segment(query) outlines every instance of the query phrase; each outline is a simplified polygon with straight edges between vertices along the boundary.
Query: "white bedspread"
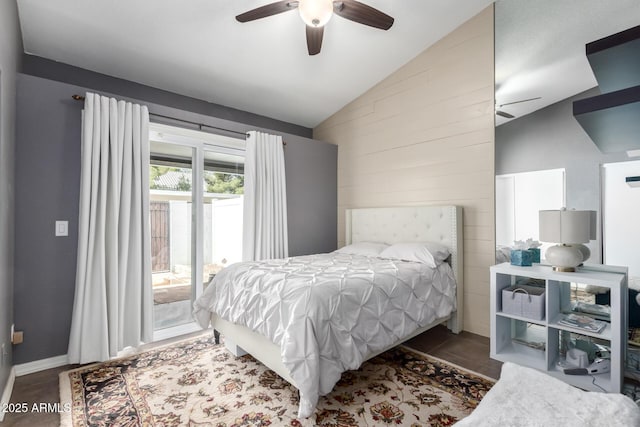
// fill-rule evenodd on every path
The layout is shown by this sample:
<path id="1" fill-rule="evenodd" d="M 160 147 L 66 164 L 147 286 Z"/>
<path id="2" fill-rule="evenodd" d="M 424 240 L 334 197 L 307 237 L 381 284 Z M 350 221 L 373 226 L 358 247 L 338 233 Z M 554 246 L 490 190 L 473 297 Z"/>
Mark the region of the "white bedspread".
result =
<path id="1" fill-rule="evenodd" d="M 640 410 L 632 400 L 624 395 L 612 393 L 586 392 L 541 372 L 511 363 L 505 363 L 502 368 L 500 379 L 486 395 L 470 416 L 456 423 L 456 427 L 545 427 L 552 426 L 575 427 L 640 427 Z"/>
<path id="2" fill-rule="evenodd" d="M 196 318 L 203 328 L 209 325 L 210 312 L 214 312 L 224 319 L 248 327 L 269 338 L 281 348 L 282 360 L 300 392 L 299 418 L 308 417 L 313 413 L 319 397 L 330 392 L 344 371 L 358 368 L 368 355 L 384 349 L 420 328 L 453 312 L 456 304 L 454 274 L 448 263 L 432 269 L 420 263 L 343 254 L 330 253 L 275 260 L 234 264 L 221 271 L 194 305 Z"/>

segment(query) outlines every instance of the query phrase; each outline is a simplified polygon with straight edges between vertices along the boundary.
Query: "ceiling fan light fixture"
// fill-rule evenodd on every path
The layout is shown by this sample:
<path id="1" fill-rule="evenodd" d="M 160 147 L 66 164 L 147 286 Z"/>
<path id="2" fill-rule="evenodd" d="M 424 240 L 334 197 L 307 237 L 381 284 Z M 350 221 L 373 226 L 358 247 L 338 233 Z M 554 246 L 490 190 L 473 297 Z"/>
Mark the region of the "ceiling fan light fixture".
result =
<path id="1" fill-rule="evenodd" d="M 333 14 L 333 0 L 299 0 L 298 9 L 301 17 L 305 24 L 312 27 L 323 27 L 330 19 Z"/>

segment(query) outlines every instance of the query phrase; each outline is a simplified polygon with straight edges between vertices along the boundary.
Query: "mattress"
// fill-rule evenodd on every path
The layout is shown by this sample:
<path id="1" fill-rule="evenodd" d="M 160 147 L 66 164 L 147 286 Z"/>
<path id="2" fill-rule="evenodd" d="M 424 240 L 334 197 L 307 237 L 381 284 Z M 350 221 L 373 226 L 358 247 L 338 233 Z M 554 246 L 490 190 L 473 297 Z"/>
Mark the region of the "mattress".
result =
<path id="1" fill-rule="evenodd" d="M 344 371 L 357 369 L 368 356 L 384 349 L 410 335 L 414 331 L 450 314 L 456 309 L 456 285 L 452 269 L 446 262 L 433 269 L 421 263 L 345 254 L 333 253 L 234 264 L 221 271 L 194 304 L 194 313 L 201 327 L 208 327 L 211 312 L 230 322 L 245 326 L 268 338 L 280 348 L 283 363 L 290 373 L 300 393 L 299 417 L 309 417 L 313 412 L 319 397 L 330 392 Z"/>

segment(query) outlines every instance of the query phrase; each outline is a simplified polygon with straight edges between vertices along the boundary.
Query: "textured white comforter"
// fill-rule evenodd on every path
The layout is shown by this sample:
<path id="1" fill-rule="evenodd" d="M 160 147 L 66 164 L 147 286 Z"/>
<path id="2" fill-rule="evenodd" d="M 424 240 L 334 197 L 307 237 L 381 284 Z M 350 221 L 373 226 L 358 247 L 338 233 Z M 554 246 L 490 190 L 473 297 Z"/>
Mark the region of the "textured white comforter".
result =
<path id="1" fill-rule="evenodd" d="M 313 413 L 319 397 L 330 392 L 344 371 L 358 368 L 368 355 L 379 351 L 408 336 L 415 330 L 451 313 L 456 308 L 455 281 L 452 269 L 445 263 L 434 269 L 420 263 L 334 253 L 274 260 L 240 263 L 229 266 L 216 275 L 214 281 L 194 304 L 196 317 L 201 327 L 209 327 L 210 311 L 231 322 L 246 326 L 267 337 L 281 348 L 282 361 L 289 371 L 300 393 L 299 418 L 308 417 Z"/>

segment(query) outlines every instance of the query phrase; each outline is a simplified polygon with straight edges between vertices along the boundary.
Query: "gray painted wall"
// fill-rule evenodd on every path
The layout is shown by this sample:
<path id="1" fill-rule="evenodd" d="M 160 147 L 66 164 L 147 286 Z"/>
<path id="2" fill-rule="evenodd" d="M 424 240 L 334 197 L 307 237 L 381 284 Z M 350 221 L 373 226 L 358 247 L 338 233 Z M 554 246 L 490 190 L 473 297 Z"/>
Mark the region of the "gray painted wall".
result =
<path id="1" fill-rule="evenodd" d="M 169 105 L 179 109 L 246 124 L 311 138 L 313 129 L 221 105 L 208 102 L 118 78 L 32 55 L 24 54 L 22 73 L 28 74 L 93 89 L 94 90 L 128 97 L 162 105 Z"/>
<path id="2" fill-rule="evenodd" d="M 14 253 L 14 211 L 13 207 L 15 190 L 14 171 L 15 127 L 15 113 L 16 73 L 21 68 L 22 40 L 18 20 L 16 0 L 0 1 L 0 344 L 4 344 L 7 354 L 4 359 L 0 353 L 0 395 L 4 390 L 9 376 L 12 363 L 12 350 L 10 342 L 10 328 L 13 321 Z"/>
<path id="3" fill-rule="evenodd" d="M 86 88 L 23 74 L 18 75 L 18 104 L 16 166 L 17 193 L 16 197 L 15 310 L 16 327 L 24 331 L 24 343 L 15 348 L 14 361 L 20 363 L 66 354 L 75 286 L 80 164 L 80 114 L 83 104 L 70 98 L 72 94 L 85 92 Z M 285 150 L 285 163 L 287 179 L 290 254 L 294 255 L 330 251 L 336 249 L 337 175 L 337 147 L 299 136 L 180 110 L 175 108 L 143 101 L 153 113 L 241 132 L 253 129 L 280 133 L 287 143 Z M 54 237 L 54 220 L 69 220 L 69 237 Z"/>
<path id="4" fill-rule="evenodd" d="M 565 168 L 566 178 L 566 203 L 569 208 L 593 210 L 598 211 L 598 240 L 589 245 L 592 251 L 591 262 L 602 262 L 600 215 L 601 190 L 600 185 L 600 166 L 605 163 L 629 160 L 625 153 L 602 154 L 573 116 L 572 101 L 600 94 L 597 87 L 528 115 L 496 127 L 496 144 L 495 163 L 496 175 L 559 168 Z"/>
<path id="5" fill-rule="evenodd" d="M 287 187 L 289 248 L 290 256 L 334 251 L 337 247 L 337 146 L 299 137 L 289 137 L 284 138 L 287 144 L 285 148 L 285 159 Z"/>

